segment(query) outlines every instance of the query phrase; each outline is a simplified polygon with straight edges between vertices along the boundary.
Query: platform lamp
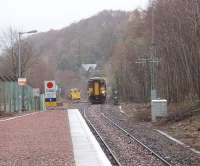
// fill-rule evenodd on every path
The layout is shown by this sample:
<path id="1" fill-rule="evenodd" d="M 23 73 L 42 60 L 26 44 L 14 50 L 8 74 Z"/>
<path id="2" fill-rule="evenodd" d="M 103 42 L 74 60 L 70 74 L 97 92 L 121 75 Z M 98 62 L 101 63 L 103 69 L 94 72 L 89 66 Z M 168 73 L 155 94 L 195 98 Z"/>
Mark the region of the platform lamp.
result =
<path id="1" fill-rule="evenodd" d="M 21 36 L 25 34 L 30 34 L 37 33 L 37 30 L 30 30 L 32 31 L 22 32 L 18 32 L 18 39 L 19 37 L 18 41 L 19 39 L 18 44 L 18 79 L 20 79 L 22 77 L 21 66 L 22 68 L 21 63 Z M 25 110 L 24 99 L 24 86 L 22 86 L 22 95 L 20 95 L 20 97 L 22 105 L 22 109 L 19 111 L 24 110 Z"/>

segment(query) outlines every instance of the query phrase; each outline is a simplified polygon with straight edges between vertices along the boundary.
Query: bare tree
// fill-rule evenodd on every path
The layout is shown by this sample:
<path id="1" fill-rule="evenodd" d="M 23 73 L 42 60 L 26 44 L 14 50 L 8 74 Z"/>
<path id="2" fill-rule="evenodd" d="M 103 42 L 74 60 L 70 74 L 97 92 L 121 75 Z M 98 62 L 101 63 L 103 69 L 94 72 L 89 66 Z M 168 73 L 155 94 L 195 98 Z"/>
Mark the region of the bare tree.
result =
<path id="1" fill-rule="evenodd" d="M 156 71 L 157 79 L 156 84 L 160 97 L 167 98 L 169 102 L 181 102 L 187 100 L 193 100 L 200 99 L 200 0 L 154 0 L 153 6 L 150 6 L 146 11 L 134 11 L 131 15 L 126 35 L 124 36 L 124 40 L 118 45 L 114 47 L 112 58 L 113 70 L 116 74 L 118 78 L 122 97 L 129 100 L 139 100 L 144 101 L 147 96 L 150 82 L 149 75 L 149 65 L 145 64 L 142 68 L 135 63 L 137 58 L 146 57 L 148 58 L 150 54 L 151 41 L 150 40 L 151 36 L 152 14 L 152 7 L 154 8 L 154 15 L 155 45 L 157 57 L 161 60 L 157 68 L 157 73 Z"/>
<path id="2" fill-rule="evenodd" d="M 18 74 L 18 57 L 19 41 L 18 34 L 19 32 L 15 29 L 11 27 L 6 31 L 2 32 L 1 38 L 0 42 L 2 47 L 2 56 L 4 57 L 3 60 L 4 60 L 2 64 L 4 70 L 0 72 L 4 72 L 9 73 L 16 76 L 17 78 Z M 21 71 L 22 76 L 27 76 L 29 73 L 30 75 L 31 68 L 33 68 L 37 61 L 37 57 L 35 52 L 33 49 L 32 45 L 26 39 L 21 41 L 21 66 L 22 70 Z"/>

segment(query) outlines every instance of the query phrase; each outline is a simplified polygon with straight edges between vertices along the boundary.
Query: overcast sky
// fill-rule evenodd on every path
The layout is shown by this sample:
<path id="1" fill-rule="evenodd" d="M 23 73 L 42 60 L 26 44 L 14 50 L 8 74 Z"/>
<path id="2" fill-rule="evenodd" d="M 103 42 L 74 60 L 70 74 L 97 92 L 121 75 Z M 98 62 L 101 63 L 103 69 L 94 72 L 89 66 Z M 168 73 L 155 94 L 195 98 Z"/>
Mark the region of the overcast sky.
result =
<path id="1" fill-rule="evenodd" d="M 47 31 L 51 29 L 59 29 L 65 27 L 74 22 L 76 22 L 84 18 L 87 18 L 105 9 L 120 10 L 130 11 L 136 8 L 145 8 L 147 5 L 149 0 L 0 0 L 0 30 L 4 30 L 11 26 L 24 31 L 28 31 L 33 29 L 37 29 L 39 31 Z"/>

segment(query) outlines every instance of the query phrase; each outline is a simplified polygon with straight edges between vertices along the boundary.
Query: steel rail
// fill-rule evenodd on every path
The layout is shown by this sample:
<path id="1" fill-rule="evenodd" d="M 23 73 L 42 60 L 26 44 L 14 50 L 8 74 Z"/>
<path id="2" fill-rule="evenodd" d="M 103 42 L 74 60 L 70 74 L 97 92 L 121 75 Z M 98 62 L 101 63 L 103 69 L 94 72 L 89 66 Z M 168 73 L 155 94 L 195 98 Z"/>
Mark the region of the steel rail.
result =
<path id="1" fill-rule="evenodd" d="M 117 158 L 107 144 L 101 136 L 100 134 L 95 127 L 91 122 L 87 116 L 85 112 L 85 107 L 83 110 L 83 115 L 86 121 L 89 125 L 94 131 L 97 135 L 97 136 L 106 148 L 108 152 L 109 154 L 110 152 L 110 155 L 113 159 L 115 163 L 115 165 L 120 166 L 122 166 Z"/>
<path id="2" fill-rule="evenodd" d="M 146 145 L 139 140 L 134 136 L 126 130 L 124 129 L 120 126 L 114 122 L 109 118 L 102 113 L 101 115 L 106 119 L 113 125 L 122 131 L 129 137 L 133 140 L 135 141 L 146 149 L 152 154 L 160 160 L 166 165 L 169 166 L 174 166 L 171 164 L 166 160 L 158 154 L 151 149 Z"/>

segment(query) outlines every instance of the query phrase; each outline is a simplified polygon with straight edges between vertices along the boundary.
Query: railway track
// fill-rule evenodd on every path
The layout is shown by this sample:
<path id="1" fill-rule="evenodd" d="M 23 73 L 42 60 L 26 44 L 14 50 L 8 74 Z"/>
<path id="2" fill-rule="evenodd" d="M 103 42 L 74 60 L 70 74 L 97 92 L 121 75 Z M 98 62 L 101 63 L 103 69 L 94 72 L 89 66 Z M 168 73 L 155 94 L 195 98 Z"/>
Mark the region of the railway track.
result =
<path id="1" fill-rule="evenodd" d="M 92 131 L 98 141 L 100 142 L 101 146 L 103 149 L 108 158 L 113 166 L 122 166 L 117 158 L 107 144 L 101 136 L 100 134 L 95 127 L 91 122 L 87 116 L 85 112 L 85 107 L 82 112 L 84 117 L 84 118 Z"/>
<path id="2" fill-rule="evenodd" d="M 137 128 L 141 126 L 135 125 L 137 126 L 129 126 L 127 119 L 123 117 L 119 116 L 118 112 L 113 108 L 106 105 L 100 105 L 80 104 L 80 109 L 85 108 L 86 114 L 89 119 L 101 135 L 106 142 L 109 147 L 112 151 L 117 157 L 121 164 L 122 165 L 128 165 L 132 164 L 137 165 L 139 164 L 148 166 L 153 165 L 160 165 L 152 162 L 153 158 L 163 165 L 172 166 L 179 166 L 183 165 L 185 166 L 192 165 L 196 166 L 199 165 L 199 156 L 194 155 L 188 150 L 172 142 L 166 138 L 161 136 L 156 132 L 152 132 L 151 130 L 145 129 L 143 125 L 139 128 Z M 136 159 L 141 158 L 139 162 L 133 161 Z M 138 151 L 134 146 L 140 147 Z M 148 155 L 153 157 L 149 159 Z M 125 144 L 125 140 L 129 142 Z M 141 153 L 140 149 L 143 149 Z M 143 156 L 147 155 L 147 157 Z"/>
<path id="3" fill-rule="evenodd" d="M 159 160 L 164 165 L 168 166 L 172 166 L 172 164 L 171 164 L 166 160 L 147 146 L 140 141 L 127 131 L 121 127 L 117 124 L 107 117 L 102 113 L 101 116 L 109 122 L 109 124 L 113 126 L 113 128 L 117 128 L 124 136 L 129 138 L 129 140 L 133 140 L 139 144 L 139 146 L 141 146 L 149 152 L 151 152 L 148 154 L 150 154 Z M 113 159 L 111 159 L 112 163 L 112 165 L 119 165 L 121 166 L 123 164 L 120 164 L 119 160 L 114 154 L 111 149 L 112 149 L 112 146 L 107 144 L 101 136 L 100 134 L 92 123 L 89 119 L 86 114 L 86 109 L 84 109 L 83 112 L 84 117 L 94 133 L 97 135 L 97 139 L 100 140 L 101 144 L 103 144 L 104 147 L 106 147 L 106 153 L 109 159 L 111 155 Z M 100 108 L 101 109 L 102 109 L 101 105 Z"/>
<path id="4" fill-rule="evenodd" d="M 124 133 L 126 136 L 130 138 L 130 139 L 135 141 L 148 151 L 158 159 L 163 162 L 166 166 L 173 166 L 173 165 L 169 163 L 166 159 L 160 156 L 160 155 L 153 151 L 153 150 L 143 143 L 138 139 L 135 137 L 130 133 L 126 130 L 124 129 L 120 126 L 114 122 L 109 118 L 102 113 L 101 115 L 107 120 L 108 120 L 110 124 L 114 126 Z"/>

